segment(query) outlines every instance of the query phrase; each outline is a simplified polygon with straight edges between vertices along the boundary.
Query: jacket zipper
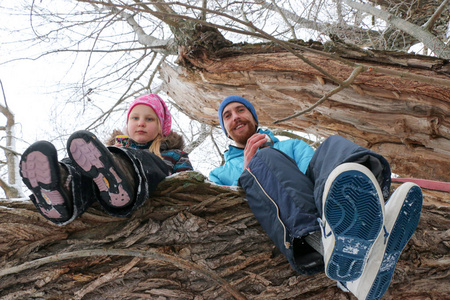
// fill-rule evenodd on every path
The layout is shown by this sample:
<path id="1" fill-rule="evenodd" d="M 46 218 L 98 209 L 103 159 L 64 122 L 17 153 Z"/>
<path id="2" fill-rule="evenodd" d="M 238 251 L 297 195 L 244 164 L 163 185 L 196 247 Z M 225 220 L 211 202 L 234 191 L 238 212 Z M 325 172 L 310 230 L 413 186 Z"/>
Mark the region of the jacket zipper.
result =
<path id="1" fill-rule="evenodd" d="M 287 250 L 288 249 L 289 249 L 291 244 L 287 240 L 286 238 L 287 234 L 286 226 L 285 226 L 280 217 L 279 210 L 279 208 L 275 201 L 267 194 L 265 190 L 261 185 L 255 175 L 247 168 L 246 170 L 251 174 L 260 188 L 266 196 L 273 204 L 276 208 L 277 212 L 277 217 L 279 221 L 283 228 L 284 232 L 284 244 Z"/>

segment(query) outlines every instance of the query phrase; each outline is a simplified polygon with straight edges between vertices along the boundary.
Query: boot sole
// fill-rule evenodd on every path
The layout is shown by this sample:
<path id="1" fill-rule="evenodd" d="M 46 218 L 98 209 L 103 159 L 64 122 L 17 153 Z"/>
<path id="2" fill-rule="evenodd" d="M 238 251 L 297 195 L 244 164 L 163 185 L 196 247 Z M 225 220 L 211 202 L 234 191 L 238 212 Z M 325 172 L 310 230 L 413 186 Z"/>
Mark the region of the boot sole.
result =
<path id="1" fill-rule="evenodd" d="M 324 238 L 331 238 L 331 244 L 333 248 L 329 256 L 325 256 L 326 267 L 325 271 L 328 277 L 338 281 L 352 281 L 358 279 L 361 275 L 365 266 L 366 259 L 375 241 L 379 235 L 383 224 L 383 216 L 384 212 L 381 192 L 372 173 L 362 165 L 352 163 L 348 163 L 339 166 L 331 173 L 325 185 L 324 193 L 323 216 L 331 231 L 327 233 L 324 226 Z"/>
<path id="2" fill-rule="evenodd" d="M 403 250 L 415 231 L 419 222 L 420 218 L 423 201 L 423 197 L 420 187 L 412 183 L 405 183 L 395 190 L 386 206 L 386 231 L 390 236 L 381 237 L 374 247 L 374 252 L 379 253 L 384 253 L 383 258 L 380 265 L 378 259 L 373 259 L 374 266 L 368 265 L 367 275 L 360 282 L 371 289 L 367 291 L 362 288 L 360 291 L 362 298 L 367 300 L 380 299 L 388 289 L 394 273 L 397 262 Z M 372 285 L 366 284 L 373 281 Z M 396 200 L 401 198 L 402 201 Z M 376 273 L 376 276 L 371 275 Z"/>
<path id="3" fill-rule="evenodd" d="M 123 207 L 131 203 L 132 199 L 132 188 L 121 178 L 126 178 L 119 169 L 114 162 L 112 156 L 104 145 L 100 143 L 94 135 L 86 131 L 80 131 L 70 137 L 68 143 L 68 152 L 71 159 L 79 168 L 84 173 L 91 178 L 97 186 L 100 192 L 100 196 L 107 205 L 117 208 Z"/>
<path id="4" fill-rule="evenodd" d="M 59 166 L 57 159 L 57 152 L 53 145 L 48 142 L 42 141 L 36 143 L 29 147 L 22 156 L 20 164 L 20 174 L 27 188 L 32 192 L 34 197 L 30 197 L 40 211 L 45 217 L 54 222 L 63 222 L 69 219 L 72 213 L 70 202 L 65 193 L 61 188 L 62 184 L 60 177 Z"/>

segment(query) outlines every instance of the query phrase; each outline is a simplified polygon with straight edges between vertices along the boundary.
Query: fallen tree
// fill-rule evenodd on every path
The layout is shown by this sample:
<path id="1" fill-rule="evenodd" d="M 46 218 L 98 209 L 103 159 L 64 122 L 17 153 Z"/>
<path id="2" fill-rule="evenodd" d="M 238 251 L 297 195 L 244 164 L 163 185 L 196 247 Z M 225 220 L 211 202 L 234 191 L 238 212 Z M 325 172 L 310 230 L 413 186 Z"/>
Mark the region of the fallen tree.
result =
<path id="1" fill-rule="evenodd" d="M 160 72 L 164 83 L 163 89 L 187 115 L 203 123 L 218 125 L 217 109 L 222 99 L 227 96 L 236 94 L 248 99 L 254 104 L 260 124 L 268 127 L 295 130 L 325 137 L 335 134 L 343 136 L 386 157 L 390 163 L 393 172 L 403 177 L 413 177 L 450 182 L 448 167 L 450 159 L 450 64 L 448 60 L 406 53 L 356 49 L 344 44 L 331 42 L 326 44 L 296 41 L 288 45 L 295 51 L 290 52 L 274 43 L 258 44 L 229 44 L 216 41 L 224 38 L 213 31 L 207 31 L 199 36 L 199 42 L 182 48 L 178 66 L 163 65 Z"/>
<path id="2" fill-rule="evenodd" d="M 338 289 L 335 283 L 324 275 L 302 276 L 295 273 L 258 224 L 244 199 L 242 191 L 210 184 L 201 174 L 189 172 L 164 180 L 150 200 L 129 218 L 121 219 L 107 216 L 96 205 L 71 224 L 60 228 L 41 217 L 30 201 L 0 201 L 0 299 L 146 299 L 350 299 L 355 297 Z M 335 40 L 324 45 L 314 42 L 288 44 L 295 51 L 287 52 L 286 42 L 259 44 L 233 44 L 222 37 L 217 30 L 171 19 L 173 14 L 158 2 L 158 12 L 150 11 L 173 24 L 186 24 L 186 34 L 178 27 L 177 46 L 179 57 L 177 66 L 164 65 L 161 70 L 165 90 L 188 115 L 207 124 L 218 125 L 217 106 L 224 96 L 239 94 L 254 102 L 261 125 L 314 133 L 325 137 L 337 133 L 386 156 L 396 173 L 403 176 L 449 181 L 448 164 L 450 156 L 450 124 L 449 61 L 444 59 L 402 53 L 359 49 Z M 424 189 L 425 196 L 422 217 L 417 230 L 401 256 L 385 299 L 443 299 L 449 296 L 449 193 Z M 150 10 L 141 2 L 143 11 Z"/>
<path id="3" fill-rule="evenodd" d="M 248 206 L 240 189 L 213 185 L 197 172 L 187 172 L 165 179 L 152 198 L 129 218 L 115 218 L 104 214 L 98 206 L 94 206 L 68 226 L 59 227 L 45 220 L 35 209 L 30 201 L 0 201 L 0 299 L 247 299 L 355 299 L 348 293 L 344 293 L 322 273 L 311 276 L 296 275 L 285 259 L 277 250 L 257 222 Z M 450 293 L 448 279 L 450 267 L 449 251 L 450 203 L 448 193 L 424 189 L 425 197 L 422 217 L 416 232 L 408 244 L 399 261 L 390 287 L 383 299 L 445 299 Z"/>

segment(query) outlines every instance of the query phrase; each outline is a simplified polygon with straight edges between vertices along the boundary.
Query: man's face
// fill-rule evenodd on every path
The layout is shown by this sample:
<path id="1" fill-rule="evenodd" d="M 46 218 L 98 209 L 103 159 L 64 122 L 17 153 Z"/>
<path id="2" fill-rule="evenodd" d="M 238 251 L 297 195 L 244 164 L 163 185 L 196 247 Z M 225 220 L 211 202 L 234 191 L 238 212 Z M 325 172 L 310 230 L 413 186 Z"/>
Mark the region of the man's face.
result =
<path id="1" fill-rule="evenodd" d="M 256 134 L 257 124 L 250 111 L 242 104 L 238 102 L 232 102 L 225 107 L 222 114 L 223 122 L 228 135 L 235 141 L 238 147 L 245 147 L 247 141 L 255 132 Z"/>

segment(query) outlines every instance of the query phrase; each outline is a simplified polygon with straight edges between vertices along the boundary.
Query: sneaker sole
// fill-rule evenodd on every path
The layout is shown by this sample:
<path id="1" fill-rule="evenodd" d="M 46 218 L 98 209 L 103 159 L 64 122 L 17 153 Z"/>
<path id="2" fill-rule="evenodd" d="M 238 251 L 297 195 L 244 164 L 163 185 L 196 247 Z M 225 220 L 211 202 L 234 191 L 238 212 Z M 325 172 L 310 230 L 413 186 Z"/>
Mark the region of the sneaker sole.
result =
<path id="1" fill-rule="evenodd" d="M 326 182 L 324 190 L 323 215 L 331 231 L 328 233 L 324 232 L 332 241 L 333 250 L 328 256 L 324 257 L 327 277 L 339 281 L 352 281 L 358 279 L 361 275 L 365 266 L 366 259 L 375 241 L 379 235 L 383 224 L 384 204 L 381 191 L 372 172 L 362 165 L 353 163 L 347 163 L 339 166 L 332 172 Z"/>
<path id="2" fill-rule="evenodd" d="M 57 152 L 53 145 L 48 142 L 42 141 L 30 146 L 22 156 L 20 164 L 20 174 L 26 186 L 33 194 L 34 198 L 31 199 L 35 204 L 42 214 L 52 221 L 57 222 L 62 222 L 68 220 L 73 212 L 68 204 L 69 201 L 61 189 L 61 185 L 59 169 L 59 164 L 57 160 Z"/>
<path id="3" fill-rule="evenodd" d="M 386 231 L 390 233 L 385 243 L 384 239 L 374 247 L 374 251 L 381 251 L 384 255 L 380 265 L 375 259 L 371 267 L 369 262 L 367 275 L 360 282 L 373 282 L 373 285 L 366 285 L 370 290 L 359 289 L 363 300 L 380 299 L 388 289 L 398 260 L 403 250 L 415 231 L 419 222 L 422 208 L 423 200 L 422 192 L 419 186 L 409 182 L 402 185 L 396 189 L 385 207 L 386 215 Z M 395 201 L 395 199 L 405 199 L 402 201 Z M 375 273 L 376 276 L 370 275 Z"/>
<path id="4" fill-rule="evenodd" d="M 131 188 L 121 179 L 124 175 L 118 172 L 118 168 L 114 163 L 112 157 L 101 150 L 104 146 L 97 141 L 95 136 L 87 132 L 79 132 L 72 135 L 68 142 L 68 150 L 70 158 L 75 162 L 84 173 L 92 179 L 99 189 L 102 200 L 109 206 L 118 208 L 123 207 L 131 203 L 132 197 Z"/>

